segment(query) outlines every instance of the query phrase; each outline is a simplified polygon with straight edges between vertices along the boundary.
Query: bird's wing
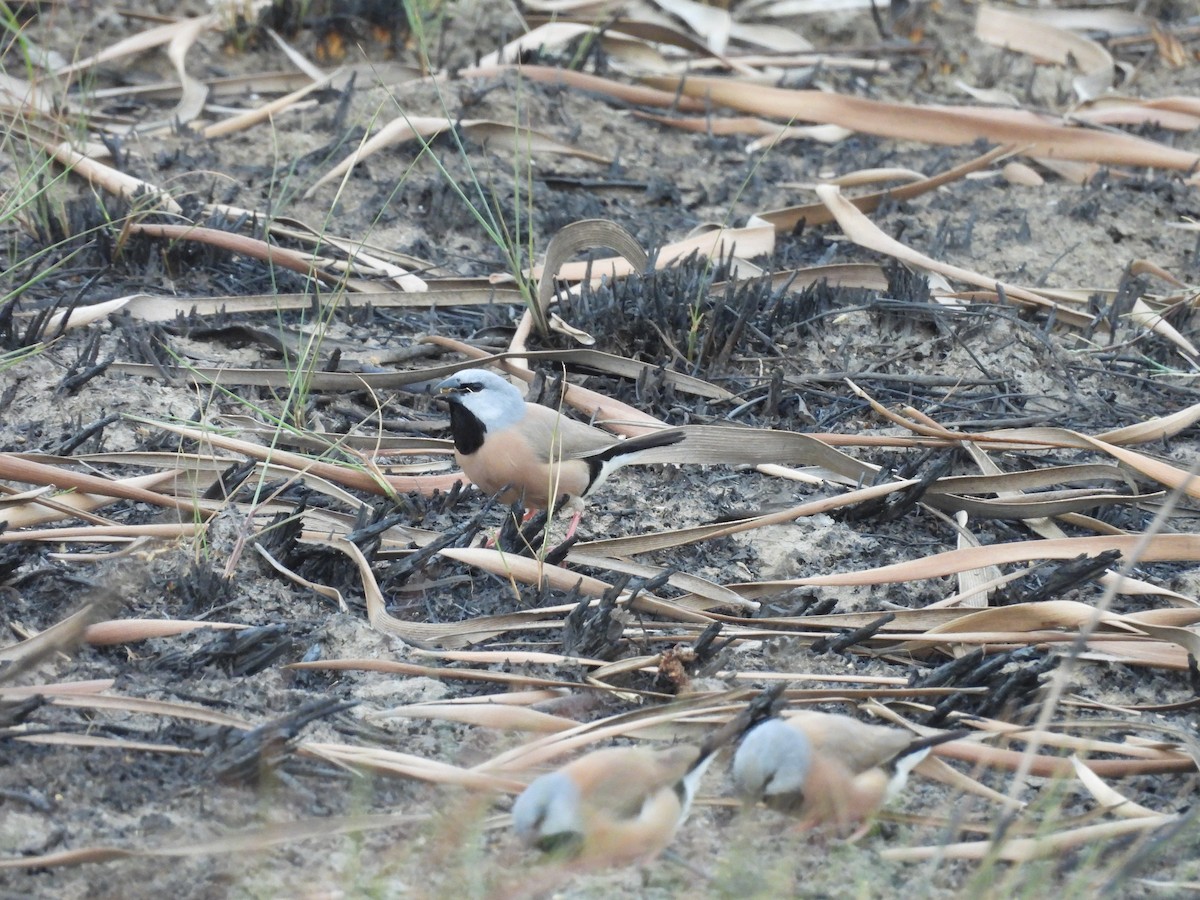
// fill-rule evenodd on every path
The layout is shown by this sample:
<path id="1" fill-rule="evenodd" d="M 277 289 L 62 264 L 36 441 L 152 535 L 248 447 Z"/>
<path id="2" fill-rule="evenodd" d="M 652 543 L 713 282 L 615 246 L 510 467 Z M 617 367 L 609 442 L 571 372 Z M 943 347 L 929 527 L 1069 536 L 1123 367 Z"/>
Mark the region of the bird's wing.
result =
<path id="1" fill-rule="evenodd" d="M 636 461 L 642 463 L 659 462 L 672 462 L 677 460 L 677 454 L 667 451 L 650 458 L 650 454 L 678 444 L 684 439 L 685 433 L 679 428 L 667 428 L 660 430 L 646 433 L 614 442 L 605 447 L 578 455 L 594 467 L 602 467 L 608 464 L 610 468 L 616 468 L 634 461 L 628 458 L 636 455 Z"/>
<path id="2" fill-rule="evenodd" d="M 826 751 L 837 754 L 851 772 L 859 773 L 886 763 L 906 749 L 915 739 L 911 733 L 894 727 L 864 722 L 848 716 L 811 710 L 800 710 L 787 714 L 786 719 L 788 724 L 802 731 L 818 751 Z"/>
<path id="3" fill-rule="evenodd" d="M 623 439 L 619 436 L 568 417 L 548 407 L 526 403 L 526 415 L 521 424 L 531 443 L 545 453 L 544 462 L 550 461 L 550 446 L 561 448 L 561 452 L 556 450 L 554 457 L 564 459 L 598 459 L 602 461 L 633 453 L 671 446 L 684 440 L 686 432 L 679 428 L 667 428 Z M 675 457 L 668 454 L 664 459 L 671 462 Z"/>
<path id="4" fill-rule="evenodd" d="M 619 819 L 633 819 L 640 815 L 648 797 L 667 787 L 672 787 L 681 781 L 699 757 L 699 749 L 693 746 L 681 745 L 663 750 L 651 750 L 643 748 L 613 748 L 623 752 L 623 758 L 613 757 L 618 764 L 605 766 L 599 777 L 595 778 L 586 790 L 597 811 Z"/>
<path id="5" fill-rule="evenodd" d="M 583 457 L 610 447 L 620 441 L 617 436 L 569 418 L 550 408 L 535 404 L 526 404 L 526 414 L 520 425 L 540 462 Z"/>

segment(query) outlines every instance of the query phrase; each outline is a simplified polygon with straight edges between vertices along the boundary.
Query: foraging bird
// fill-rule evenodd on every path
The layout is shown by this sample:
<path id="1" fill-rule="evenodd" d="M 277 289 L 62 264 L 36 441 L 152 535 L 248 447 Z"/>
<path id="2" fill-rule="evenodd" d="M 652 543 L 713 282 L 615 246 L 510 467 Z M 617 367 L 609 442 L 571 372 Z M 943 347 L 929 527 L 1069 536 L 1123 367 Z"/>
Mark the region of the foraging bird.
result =
<path id="1" fill-rule="evenodd" d="M 575 511 L 567 537 L 573 535 L 583 511 L 583 499 L 599 487 L 615 469 L 636 462 L 639 452 L 668 446 L 683 440 L 685 433 L 676 427 L 621 440 L 604 431 L 569 418 L 548 407 L 526 402 L 517 388 L 495 372 L 468 368 L 442 381 L 436 388 L 449 401 L 456 460 L 469 478 L 485 493 L 492 494 L 505 489 L 500 501 L 509 503 L 521 498 L 527 508 L 548 509 L 565 496 L 565 506 Z"/>
<path id="2" fill-rule="evenodd" d="M 667 846 L 687 816 L 701 779 L 717 751 L 740 736 L 769 713 L 783 689 L 780 684 L 762 692 L 698 746 L 682 744 L 662 749 L 615 747 L 596 750 L 534 780 L 515 801 L 511 814 L 517 835 L 525 845 L 572 858 L 582 868 L 648 862 Z"/>
<path id="3" fill-rule="evenodd" d="M 587 754 L 557 770 L 536 778 L 516 800 L 511 813 L 517 835 L 525 845 L 569 857 L 583 867 L 648 862 L 666 847 L 686 817 L 700 780 L 713 757 L 695 746 L 681 745 L 661 750 L 632 747 L 606 748 Z"/>
<path id="4" fill-rule="evenodd" d="M 914 739 L 908 731 L 866 723 L 848 716 L 812 711 L 799 711 L 785 718 L 769 718 L 747 732 L 735 754 L 731 770 L 738 792 L 750 801 L 762 800 L 769 808 L 801 818 L 801 827 L 833 826 L 842 831 L 852 824 L 868 822 L 879 809 L 903 789 L 910 771 L 927 756 L 933 746 L 968 734 L 963 730 Z"/>

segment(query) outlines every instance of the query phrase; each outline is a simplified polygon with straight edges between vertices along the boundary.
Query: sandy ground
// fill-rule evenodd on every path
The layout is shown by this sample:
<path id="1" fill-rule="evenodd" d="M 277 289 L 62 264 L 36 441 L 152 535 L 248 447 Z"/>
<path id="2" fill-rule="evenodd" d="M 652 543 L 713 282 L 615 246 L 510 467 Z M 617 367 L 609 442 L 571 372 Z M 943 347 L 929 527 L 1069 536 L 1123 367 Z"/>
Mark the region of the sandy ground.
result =
<path id="1" fill-rule="evenodd" d="M 666 129 L 600 97 L 507 77 L 478 82 L 360 78 L 352 92 L 324 92 L 263 128 L 209 141 L 188 130 L 127 137 L 118 148 L 122 169 L 188 198 L 263 211 L 433 262 L 439 275 L 482 276 L 509 268 L 454 188 L 483 192 L 540 250 L 564 224 L 587 217 L 610 217 L 652 248 L 708 222 L 740 224 L 752 212 L 811 200 L 803 186 L 825 175 L 884 166 L 939 172 L 983 152 L 855 136 L 836 144 L 787 141 L 764 155 L 746 153 L 747 140 Z M 508 801 L 294 757 L 256 783 L 219 778 L 216 726 L 47 705 L 28 714 L 27 727 L 171 745 L 186 752 L 161 753 L 30 743 L 0 731 L 0 857 L 30 856 L 92 846 L 180 848 L 273 823 L 362 814 L 396 814 L 392 828 L 239 853 L 163 856 L 0 873 L 3 897 L 487 896 L 538 885 L 525 856 L 493 818 Z M 752 397 L 778 372 L 786 379 L 778 407 L 738 413 L 740 424 L 850 434 L 888 428 L 847 383 L 848 376 L 887 406 L 909 403 L 951 428 L 1059 425 L 1093 434 L 1176 411 L 1200 400 L 1182 359 L 1167 342 L 1121 327 L 1114 336 L 1047 322 L 1045 316 L 998 304 L 940 310 L 902 293 L 827 289 L 785 292 L 773 317 L 759 310 L 732 352 L 682 359 L 691 338 L 724 337 L 736 313 L 709 312 L 696 331 L 690 302 L 703 265 L 596 294 L 563 311 L 572 324 L 597 336 L 597 349 L 665 364 Z M 282 668 L 304 658 L 414 660 L 409 648 L 371 628 L 351 572 L 339 563 L 310 559 L 313 580 L 337 584 L 351 605 L 347 613 L 244 553 L 227 582 L 217 577 L 235 556 L 242 523 L 230 517 L 199 546 L 164 547 L 149 558 L 73 564 L 49 558 L 41 544 L 4 544 L 0 559 L 3 644 L 61 621 L 99 584 L 126 617 L 211 619 L 264 627 L 257 646 L 276 649 L 262 665 L 247 664 L 212 630 L 112 647 L 89 646 L 42 667 L 28 683 L 113 678 L 124 695 L 192 703 L 258 724 L 325 697 L 357 704 L 307 725 L 306 740 L 358 742 L 468 766 L 521 742 L 522 735 L 386 715 L 394 706 L 493 690 L 473 681 Z M 784 819 L 701 803 L 675 843 L 678 862 L 575 878 L 559 886 L 562 895 L 896 897 L 1004 896 L 1060 884 L 1091 891 L 1131 859 L 1143 860 L 1147 879 L 1197 881 L 1195 832 L 1147 846 L 1121 841 L 1085 846 L 1043 863 L 985 869 L 954 861 L 906 865 L 882 860 L 879 850 L 946 840 L 939 818 L 996 819 L 996 808 L 922 779 L 890 820 L 856 845 L 790 832 Z M 890 203 L 871 217 L 885 232 L 936 258 L 1013 282 L 1099 290 L 1125 285 L 1131 262 L 1147 259 L 1190 284 L 1200 279 L 1196 236 L 1168 224 L 1200 213 L 1196 192 L 1167 172 L 1102 175 L 1083 187 L 1049 175 L 1040 187 L 1016 186 L 992 170 L 907 203 Z M 146 329 L 110 319 L 0 374 L 0 450 L 52 452 L 110 412 L 164 419 L 246 413 L 246 402 L 279 409 L 269 389 L 215 396 L 186 382 L 105 373 L 76 388 L 62 385 L 96 336 L 99 360 L 145 361 Z M 945 522 L 915 507 L 899 518 L 823 516 L 641 558 L 725 583 L 854 570 L 953 548 L 957 537 Z M 967 103 L 958 83 L 1007 89 L 1037 108 L 1061 110 L 1071 74 L 973 41 L 973 10 L 950 3 L 921 9 L 922 52 L 875 49 L 891 70 L 867 76 L 833 68 L 796 73 L 820 86 L 892 100 Z M 24 311 L 66 296 L 90 303 L 136 291 L 192 296 L 304 290 L 303 279 L 240 258 L 133 238 L 117 253 L 109 240 L 92 237 L 63 244 L 77 259 L 21 298 Z M 627 471 L 594 500 L 582 530 L 588 540 L 650 532 L 818 497 L 811 486 L 723 468 Z M 541 155 L 522 171 L 506 153 L 469 141 L 465 158 L 443 137 L 424 155 L 409 146 L 381 151 L 343 183 L 304 192 L 363 136 L 397 114 L 436 115 L 444 102 L 455 116 L 525 123 L 614 162 Z M 327 325 L 327 341 L 380 352 L 413 348 L 426 333 L 479 341 L 507 340 L 520 310 L 494 306 L 339 315 Z M 1091 662 L 1070 674 L 1070 696 L 1119 708 L 1177 705 L 1145 720 L 1195 730 L 1187 672 Z M 394 588 L 392 614 L 445 622 L 512 609 L 515 599 L 504 581 L 443 563 L 422 572 L 430 587 Z M 732 646 L 715 669 L 906 678 L 931 660 L 811 652 L 805 639 Z M 295 315 L 274 323 L 251 317 L 156 331 L 154 337 L 196 365 L 279 365 L 279 353 L 231 325 L 299 327 Z M 838 612 L 924 606 L 953 592 L 952 578 L 876 587 L 801 589 L 770 598 L 761 614 L 787 617 L 828 602 Z M 71 59 L 147 27 L 102 2 L 79 11 L 53 6 L 28 26 L 32 40 Z M 519 29 L 505 4 L 460 2 L 436 37 L 441 62 L 462 67 Z M 585 383 L 674 423 L 721 422 L 735 405 L 592 375 Z M 879 260 L 826 226 L 779 236 L 767 269 Z M 189 52 L 188 71 L 199 78 L 289 69 L 282 52 L 266 39 L 235 53 L 213 32 Z M 1142 96 L 1196 95 L 1197 66 L 1173 69 L 1142 45 L 1122 51 L 1137 77 L 1122 91 Z M 1152 809 L 1176 813 L 1195 803 L 1196 778 L 1176 775 L 1123 779 L 1119 789 Z M 69 178 L 53 185 L 47 211 L 68 235 L 98 224 L 103 214 L 88 186 Z M 878 46 L 868 12 L 811 18 L 804 33 L 817 47 Z M 143 425 L 117 418 L 72 452 L 125 451 L 172 445 Z M 171 80 L 166 54 L 149 53 L 99 69 L 99 87 Z M 444 506 L 409 498 L 412 523 L 442 531 L 473 516 L 482 500 L 470 494 Z M 337 431 L 372 399 L 314 393 L 309 421 Z M 1095 806 L 1077 788 L 1036 780 L 1030 798 L 1067 819 Z M 445 425 L 445 412 L 424 396 L 394 391 L 379 400 L 387 415 Z M 1140 577 L 1195 597 L 1200 570 L 1190 564 L 1145 564 Z M 861 459 L 921 474 L 946 458 L 859 448 Z M 547 628 L 485 642 L 484 647 L 562 650 L 562 633 Z M 1185 468 L 1197 457 L 1193 428 L 1148 450 Z M 1113 506 L 1103 514 L 1112 526 L 1142 530 L 1154 510 Z M 1021 523 L 974 522 L 983 543 L 1015 539 Z M 40 242 L 9 223 L 6 268 Z M 414 62 L 411 46 L 389 59 L 385 40 L 365 47 L 377 68 Z M 1015 602 L 1042 583 L 1040 572 L 1009 585 L 998 602 Z M 115 112 L 154 120 L 169 104 L 140 100 Z M 1146 128 L 1147 135 L 1196 151 L 1198 136 Z M 620 711 L 621 699 L 585 703 L 581 719 Z M 1102 590 L 1095 582 L 1073 587 L 1064 597 L 1095 603 Z M 563 592 L 524 592 L 519 604 L 563 602 Z M 129 503 L 123 521 L 155 522 L 158 512 Z M 1120 896 L 1166 896 L 1126 877 Z M 1003 712 L 1019 721 L 1035 707 L 1032 692 Z M 1179 309 L 1172 324 L 1195 340 L 1194 314 Z M 1194 530 L 1194 511 L 1184 505 L 1170 530 Z M 316 29 L 295 36 L 301 52 L 318 53 Z M 1118 597 L 1115 612 L 1134 612 L 1156 602 Z M 1034 669 L 1054 651 L 1044 649 L 1007 670 Z M 722 765 L 704 793 L 726 795 Z M 578 668 L 539 673 L 578 682 Z M 974 472 L 964 457 L 953 458 L 954 472 Z M 378 564 L 385 588 L 394 562 Z M 617 654 L 642 652 L 632 639 Z M 980 777 L 1003 789 L 999 772 Z"/>

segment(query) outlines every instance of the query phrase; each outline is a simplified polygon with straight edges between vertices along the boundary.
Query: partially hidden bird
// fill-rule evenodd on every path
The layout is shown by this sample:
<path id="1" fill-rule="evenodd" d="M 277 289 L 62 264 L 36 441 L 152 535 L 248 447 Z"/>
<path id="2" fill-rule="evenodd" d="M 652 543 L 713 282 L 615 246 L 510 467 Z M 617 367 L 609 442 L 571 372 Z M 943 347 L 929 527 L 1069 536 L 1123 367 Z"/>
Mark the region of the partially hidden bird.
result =
<path id="1" fill-rule="evenodd" d="M 549 407 L 526 402 L 518 389 L 499 374 L 483 369 L 465 369 L 438 383 L 437 390 L 449 403 L 456 460 L 470 480 L 488 495 L 504 491 L 500 498 L 505 504 L 520 499 L 528 509 L 551 509 L 559 505 L 574 512 L 567 536 L 572 537 L 582 515 L 584 499 L 598 488 L 618 468 L 638 462 L 638 454 L 682 442 L 686 433 L 678 428 L 668 428 L 622 440 L 609 433 L 570 418 Z"/>
<path id="2" fill-rule="evenodd" d="M 807 710 L 791 712 L 786 718 L 768 718 L 747 731 L 735 753 L 731 769 L 737 792 L 751 802 L 760 800 L 768 807 L 798 818 L 802 828 L 830 827 L 843 832 L 854 824 L 868 824 L 877 812 L 903 789 L 909 774 L 930 752 L 933 746 L 966 736 L 967 731 L 952 731 L 919 738 L 901 729 L 866 722 L 844 715 Z"/>
<path id="3" fill-rule="evenodd" d="M 512 806 L 512 820 L 517 835 L 524 844 L 569 860 L 574 867 L 587 868 L 649 862 L 667 847 L 688 814 L 702 777 L 717 752 L 737 739 L 766 714 L 782 688 L 772 687 L 749 702 L 738 714 L 708 736 L 701 744 L 679 744 L 659 749 L 640 747 L 611 747 L 593 751 L 532 781 Z"/>

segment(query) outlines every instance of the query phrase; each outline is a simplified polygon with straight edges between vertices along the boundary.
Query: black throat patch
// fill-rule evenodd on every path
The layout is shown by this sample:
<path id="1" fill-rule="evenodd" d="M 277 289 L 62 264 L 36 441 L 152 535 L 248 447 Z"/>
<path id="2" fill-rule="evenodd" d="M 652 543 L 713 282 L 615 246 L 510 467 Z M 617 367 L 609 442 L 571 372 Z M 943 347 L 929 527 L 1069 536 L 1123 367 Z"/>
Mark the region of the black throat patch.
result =
<path id="1" fill-rule="evenodd" d="M 471 412 L 455 399 L 450 399 L 451 430 L 456 451 L 460 454 L 466 456 L 474 454 L 482 446 L 486 432 L 486 426 Z"/>

